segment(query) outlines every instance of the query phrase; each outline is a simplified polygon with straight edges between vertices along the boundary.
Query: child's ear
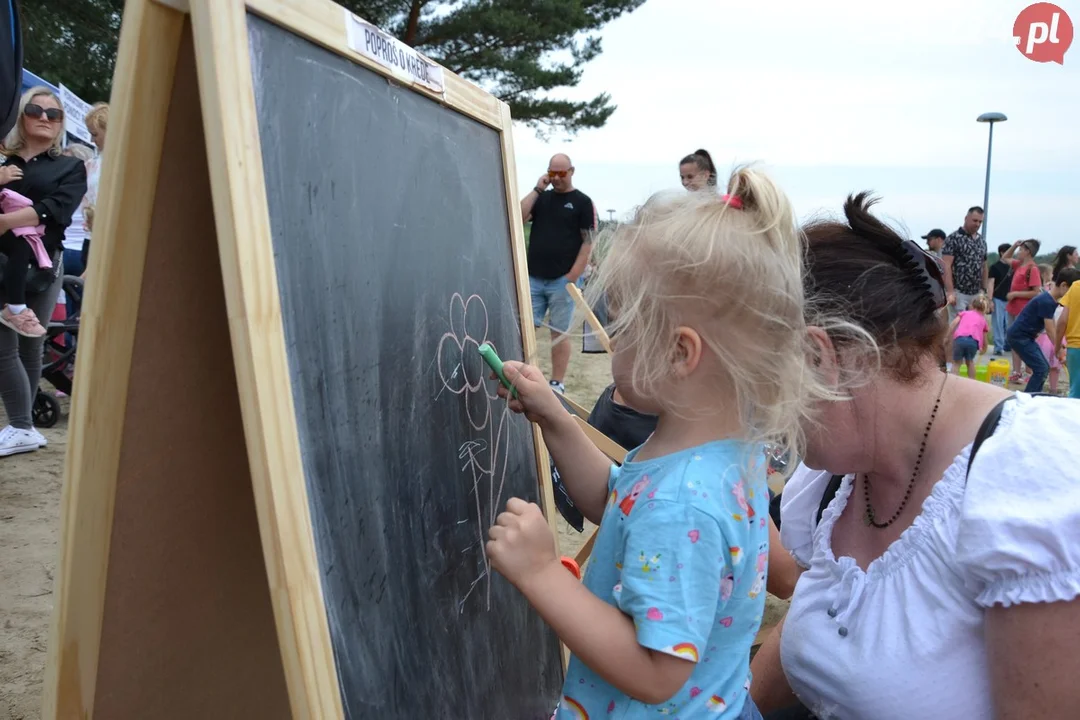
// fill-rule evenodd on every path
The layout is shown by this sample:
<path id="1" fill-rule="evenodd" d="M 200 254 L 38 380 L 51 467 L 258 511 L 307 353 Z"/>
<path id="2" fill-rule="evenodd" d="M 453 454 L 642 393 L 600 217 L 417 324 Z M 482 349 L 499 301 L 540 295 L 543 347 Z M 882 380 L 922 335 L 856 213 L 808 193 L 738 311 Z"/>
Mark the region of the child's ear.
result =
<path id="1" fill-rule="evenodd" d="M 701 361 L 703 342 L 697 331 L 689 327 L 681 326 L 675 330 L 675 341 L 673 351 L 673 363 L 674 371 L 677 377 L 684 378 L 688 376 L 694 371 Z"/>

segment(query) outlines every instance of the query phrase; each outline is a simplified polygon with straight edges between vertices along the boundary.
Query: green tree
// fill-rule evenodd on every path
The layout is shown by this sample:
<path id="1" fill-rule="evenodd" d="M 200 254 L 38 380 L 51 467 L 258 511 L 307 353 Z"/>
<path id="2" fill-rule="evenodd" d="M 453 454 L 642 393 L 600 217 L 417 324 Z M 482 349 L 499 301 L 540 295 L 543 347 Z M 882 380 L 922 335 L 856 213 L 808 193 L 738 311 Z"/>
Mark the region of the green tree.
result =
<path id="1" fill-rule="evenodd" d="M 559 96 L 557 91 L 578 86 L 585 65 L 601 53 L 600 29 L 610 21 L 640 6 L 645 0 L 339 0 L 345 7 L 409 44 L 454 72 L 480 85 L 510 105 L 513 117 L 530 125 L 541 135 L 560 130 L 572 134 L 580 130 L 602 127 L 616 109 L 607 92 L 582 102 Z M 26 68 L 56 83 L 63 83 L 89 102 L 108 98 L 124 0 L 22 0 Z"/>
<path id="2" fill-rule="evenodd" d="M 88 102 L 108 100 L 116 54 L 124 0 L 20 0 L 20 16 L 23 27 L 24 67 L 54 84 L 62 83 Z"/>
<path id="3" fill-rule="evenodd" d="M 551 95 L 553 91 L 579 85 L 584 65 L 601 53 L 600 29 L 610 21 L 640 6 L 645 0 L 344 0 L 342 4 L 363 18 L 379 26 L 456 73 L 480 85 L 510 105 L 512 116 L 544 134 L 559 129 L 570 133 L 603 126 L 616 109 L 606 92 L 586 101 L 573 101 Z"/>

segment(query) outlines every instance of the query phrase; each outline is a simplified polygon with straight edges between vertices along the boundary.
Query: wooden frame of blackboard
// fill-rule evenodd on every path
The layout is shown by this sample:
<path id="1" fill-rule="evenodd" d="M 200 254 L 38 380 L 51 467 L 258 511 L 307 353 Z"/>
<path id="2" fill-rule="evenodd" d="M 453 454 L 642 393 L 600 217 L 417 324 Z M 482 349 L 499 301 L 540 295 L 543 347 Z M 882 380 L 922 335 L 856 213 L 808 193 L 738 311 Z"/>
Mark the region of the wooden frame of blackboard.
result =
<path id="1" fill-rule="evenodd" d="M 60 554 L 43 698 L 43 718 L 131 717 L 131 708 L 153 708 L 145 717 L 341 718 L 343 709 L 320 584 L 300 457 L 270 235 L 245 18 L 249 11 L 401 84 L 385 68 L 348 48 L 342 7 L 325 0 L 126 0 L 97 212 L 94 254 L 82 318 L 79 371 L 73 400 L 61 512 Z M 522 343 L 526 358 L 536 354 L 517 192 L 509 107 L 471 83 L 445 72 L 445 94 L 410 88 L 500 132 Z M 549 525 L 556 527 L 548 459 L 538 428 L 533 428 L 539 493 Z M 151 665 L 140 688 L 125 680 L 124 668 Z M 222 372 L 222 349 L 230 347 L 234 373 Z M 154 397 L 175 400 L 176 408 L 156 408 Z"/>

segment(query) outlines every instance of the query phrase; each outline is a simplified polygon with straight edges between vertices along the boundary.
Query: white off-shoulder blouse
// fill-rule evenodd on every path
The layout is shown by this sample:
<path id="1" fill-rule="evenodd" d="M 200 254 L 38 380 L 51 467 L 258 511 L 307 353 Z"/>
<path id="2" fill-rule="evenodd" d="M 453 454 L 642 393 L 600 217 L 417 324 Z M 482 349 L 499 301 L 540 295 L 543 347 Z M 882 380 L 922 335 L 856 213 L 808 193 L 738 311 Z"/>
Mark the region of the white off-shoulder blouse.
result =
<path id="1" fill-rule="evenodd" d="M 983 633 L 985 610 L 995 604 L 1065 601 L 1080 597 L 1080 474 L 1077 451 L 1080 446 L 1080 401 L 1020 394 L 1006 404 L 996 432 L 982 444 L 966 482 L 970 444 L 958 455 L 931 492 L 914 523 L 864 573 L 850 557 L 835 558 L 831 546 L 832 529 L 852 494 L 852 476 L 847 476 L 817 525 L 817 510 L 831 475 L 800 466 L 782 494 L 781 541 L 805 570 L 798 581 L 783 630 L 781 649 L 783 669 L 795 694 L 822 720 L 991 719 L 992 701 Z"/>

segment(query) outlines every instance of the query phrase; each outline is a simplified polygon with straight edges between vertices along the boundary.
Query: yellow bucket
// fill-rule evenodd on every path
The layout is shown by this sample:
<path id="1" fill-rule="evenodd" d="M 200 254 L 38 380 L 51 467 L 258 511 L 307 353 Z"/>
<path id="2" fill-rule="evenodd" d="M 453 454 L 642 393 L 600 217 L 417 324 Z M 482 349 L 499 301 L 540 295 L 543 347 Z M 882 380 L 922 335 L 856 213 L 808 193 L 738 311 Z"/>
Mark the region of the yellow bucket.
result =
<path id="1" fill-rule="evenodd" d="M 1008 360 L 999 358 L 991 361 L 988 366 L 988 381 L 993 384 L 1004 388 L 1007 384 L 1010 368 L 1010 364 Z"/>

